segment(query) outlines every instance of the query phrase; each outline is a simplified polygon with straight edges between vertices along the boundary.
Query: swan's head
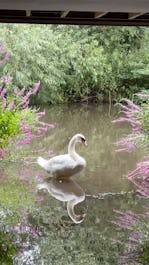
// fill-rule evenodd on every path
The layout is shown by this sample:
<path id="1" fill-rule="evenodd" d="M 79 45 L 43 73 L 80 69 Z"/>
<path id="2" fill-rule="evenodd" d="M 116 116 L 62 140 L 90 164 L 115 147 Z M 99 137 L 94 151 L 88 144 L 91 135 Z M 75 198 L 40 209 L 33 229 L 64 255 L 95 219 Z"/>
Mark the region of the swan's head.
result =
<path id="1" fill-rule="evenodd" d="M 87 146 L 87 141 L 84 135 L 82 134 L 76 134 L 74 137 L 74 138 L 76 142 L 80 142 Z"/>

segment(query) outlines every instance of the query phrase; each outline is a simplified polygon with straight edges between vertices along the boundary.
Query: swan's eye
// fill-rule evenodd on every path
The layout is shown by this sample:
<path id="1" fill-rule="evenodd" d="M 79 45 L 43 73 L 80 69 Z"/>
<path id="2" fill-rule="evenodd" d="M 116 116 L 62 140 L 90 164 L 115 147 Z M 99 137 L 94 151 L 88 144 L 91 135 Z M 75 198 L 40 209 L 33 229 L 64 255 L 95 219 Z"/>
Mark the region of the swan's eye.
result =
<path id="1" fill-rule="evenodd" d="M 81 140 L 83 143 L 87 140 L 85 138 L 81 137 Z"/>
<path id="2" fill-rule="evenodd" d="M 82 137 L 81 136 L 81 141 L 86 147 L 88 145 L 86 139 Z"/>

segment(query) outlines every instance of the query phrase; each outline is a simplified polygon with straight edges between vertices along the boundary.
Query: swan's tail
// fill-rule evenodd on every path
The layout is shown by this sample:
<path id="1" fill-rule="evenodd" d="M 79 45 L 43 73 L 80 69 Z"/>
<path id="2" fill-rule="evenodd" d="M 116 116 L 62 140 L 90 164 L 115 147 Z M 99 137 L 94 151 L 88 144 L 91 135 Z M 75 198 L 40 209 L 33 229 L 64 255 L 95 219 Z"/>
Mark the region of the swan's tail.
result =
<path id="1" fill-rule="evenodd" d="M 42 168 L 47 169 L 47 162 L 44 158 L 40 157 L 38 157 L 37 162 Z"/>

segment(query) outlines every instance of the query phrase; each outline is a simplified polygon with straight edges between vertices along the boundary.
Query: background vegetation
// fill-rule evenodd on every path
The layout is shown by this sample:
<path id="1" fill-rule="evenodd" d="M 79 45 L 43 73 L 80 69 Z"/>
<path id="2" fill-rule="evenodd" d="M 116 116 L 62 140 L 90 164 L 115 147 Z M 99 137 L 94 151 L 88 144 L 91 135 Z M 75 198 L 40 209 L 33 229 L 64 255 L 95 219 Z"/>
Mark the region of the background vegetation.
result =
<path id="1" fill-rule="evenodd" d="M 147 50 L 149 42 L 149 29 L 142 27 L 101 27 L 49 25 L 30 25 L 2 24 L 0 27 L 0 41 L 4 40 L 8 48 L 11 52 L 10 62 L 1 69 L 4 75 L 9 73 L 13 77 L 12 82 L 12 88 L 14 85 L 20 88 L 24 85 L 26 87 L 32 87 L 32 84 L 41 81 L 41 88 L 37 96 L 32 99 L 32 103 L 50 103 L 54 104 L 59 103 L 82 101 L 115 101 L 123 97 L 131 98 L 133 94 L 141 90 L 145 90 L 148 88 L 149 76 L 149 54 Z"/>

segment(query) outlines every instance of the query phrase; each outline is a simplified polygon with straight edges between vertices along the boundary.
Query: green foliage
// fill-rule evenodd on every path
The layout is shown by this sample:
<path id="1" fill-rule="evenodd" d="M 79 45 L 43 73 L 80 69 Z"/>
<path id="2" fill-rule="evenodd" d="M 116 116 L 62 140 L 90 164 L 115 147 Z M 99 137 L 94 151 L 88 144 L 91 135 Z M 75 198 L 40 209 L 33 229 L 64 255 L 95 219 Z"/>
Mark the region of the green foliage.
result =
<path id="1" fill-rule="evenodd" d="M 0 26 L 0 33 L 1 39 L 4 39 L 11 51 L 11 60 L 2 70 L 4 74 L 11 73 L 14 84 L 21 88 L 22 84 L 29 88 L 33 82 L 41 81 L 41 89 L 34 99 L 32 99 L 32 103 L 51 103 L 53 104 L 73 101 L 109 101 L 109 97 L 113 101 L 118 100 L 122 97 L 131 97 L 133 93 L 148 88 L 149 74 L 149 57 L 147 47 L 148 47 L 149 33 L 148 28 L 138 27 L 94 27 L 82 26 L 30 25 L 4 24 Z"/>
<path id="2" fill-rule="evenodd" d="M 19 112 L 7 111 L 5 112 L 0 112 L 0 138 L 2 139 L 0 143 L 0 149 L 7 146 L 9 142 L 10 137 L 13 137 L 19 134 L 20 130 L 19 126 L 20 124 L 21 116 Z"/>

